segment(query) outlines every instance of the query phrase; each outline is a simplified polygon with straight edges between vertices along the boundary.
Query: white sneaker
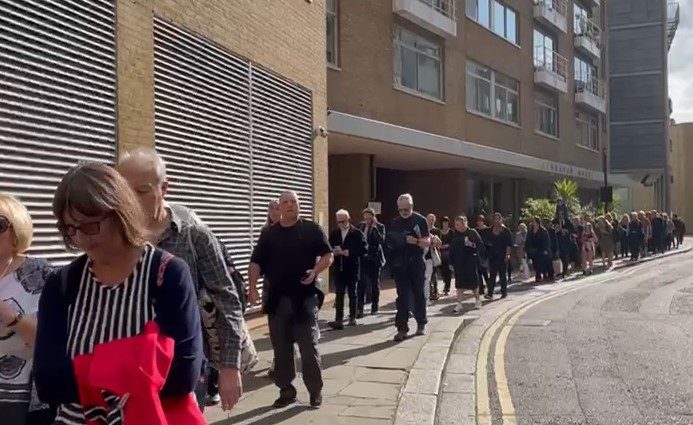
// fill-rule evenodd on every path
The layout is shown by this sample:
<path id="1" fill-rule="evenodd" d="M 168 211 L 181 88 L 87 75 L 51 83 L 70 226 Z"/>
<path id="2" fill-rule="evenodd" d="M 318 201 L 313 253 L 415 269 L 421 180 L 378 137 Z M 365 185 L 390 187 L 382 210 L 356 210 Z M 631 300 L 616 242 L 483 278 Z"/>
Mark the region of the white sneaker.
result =
<path id="1" fill-rule="evenodd" d="M 480 310 L 482 306 L 482 302 L 481 300 L 477 300 L 475 303 L 475 308 L 476 310 Z"/>
<path id="2" fill-rule="evenodd" d="M 460 302 L 458 302 L 453 308 L 453 312 L 456 313 L 460 313 L 463 309 L 462 303 Z"/>

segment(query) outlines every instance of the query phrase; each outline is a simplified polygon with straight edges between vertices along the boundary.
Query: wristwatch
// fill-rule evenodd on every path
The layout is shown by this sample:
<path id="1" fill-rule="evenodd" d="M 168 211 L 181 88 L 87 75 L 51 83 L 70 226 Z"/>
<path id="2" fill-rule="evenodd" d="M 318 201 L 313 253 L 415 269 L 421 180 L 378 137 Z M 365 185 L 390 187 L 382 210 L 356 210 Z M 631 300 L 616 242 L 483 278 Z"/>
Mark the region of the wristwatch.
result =
<path id="1" fill-rule="evenodd" d="M 24 315 L 25 314 L 21 312 L 16 315 L 14 320 L 7 325 L 8 329 L 9 328 L 16 326 L 23 317 Z"/>

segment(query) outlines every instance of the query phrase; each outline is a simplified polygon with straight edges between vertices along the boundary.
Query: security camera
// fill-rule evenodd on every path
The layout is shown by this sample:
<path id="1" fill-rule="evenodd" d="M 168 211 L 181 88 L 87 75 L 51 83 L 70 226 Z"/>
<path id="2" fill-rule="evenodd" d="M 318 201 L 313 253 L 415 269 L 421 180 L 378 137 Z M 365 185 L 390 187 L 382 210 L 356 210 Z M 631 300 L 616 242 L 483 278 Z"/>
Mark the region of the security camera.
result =
<path id="1" fill-rule="evenodd" d="M 317 133 L 320 137 L 325 138 L 327 138 L 329 134 L 328 130 L 324 127 L 323 126 L 319 126 L 317 129 Z"/>

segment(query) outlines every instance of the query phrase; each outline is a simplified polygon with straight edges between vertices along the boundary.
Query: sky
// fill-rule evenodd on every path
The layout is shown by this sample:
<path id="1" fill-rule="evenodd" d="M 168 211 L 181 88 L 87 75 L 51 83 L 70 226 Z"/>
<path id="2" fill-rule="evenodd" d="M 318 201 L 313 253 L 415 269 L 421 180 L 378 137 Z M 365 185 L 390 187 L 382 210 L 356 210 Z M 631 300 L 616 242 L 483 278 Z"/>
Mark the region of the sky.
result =
<path id="1" fill-rule="evenodd" d="M 693 47 L 691 47 L 691 40 L 693 36 L 693 0 L 678 0 L 680 7 L 680 23 L 669 54 L 669 95 L 673 102 L 673 118 L 678 122 L 693 122 Z"/>

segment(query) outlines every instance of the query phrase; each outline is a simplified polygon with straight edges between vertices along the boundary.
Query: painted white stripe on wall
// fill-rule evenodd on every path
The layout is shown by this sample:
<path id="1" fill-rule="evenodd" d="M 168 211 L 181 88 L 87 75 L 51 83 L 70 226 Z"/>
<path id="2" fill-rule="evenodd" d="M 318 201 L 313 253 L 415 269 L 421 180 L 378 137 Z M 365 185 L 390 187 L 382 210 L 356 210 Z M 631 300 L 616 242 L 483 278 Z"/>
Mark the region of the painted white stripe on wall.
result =
<path id="1" fill-rule="evenodd" d="M 417 130 L 379 121 L 335 111 L 330 111 L 327 122 L 330 132 L 339 133 L 420 149 L 453 155 L 470 159 L 513 166 L 533 170 L 546 172 L 581 179 L 602 182 L 604 176 L 602 172 L 548 160 L 510 151 L 468 142 L 458 139 Z M 632 181 L 625 176 L 608 176 L 617 179 L 611 181 L 620 185 L 632 186 Z"/>

